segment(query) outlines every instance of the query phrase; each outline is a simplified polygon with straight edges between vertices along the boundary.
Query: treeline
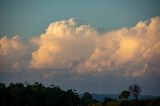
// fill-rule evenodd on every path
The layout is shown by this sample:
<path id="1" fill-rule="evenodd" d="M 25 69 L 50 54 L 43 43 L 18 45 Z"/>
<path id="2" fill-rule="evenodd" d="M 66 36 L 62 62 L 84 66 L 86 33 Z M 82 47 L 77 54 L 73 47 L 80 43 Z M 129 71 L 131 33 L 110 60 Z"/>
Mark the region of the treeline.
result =
<path id="1" fill-rule="evenodd" d="M 48 87 L 46 87 L 40 83 L 36 82 L 34 84 L 30 84 L 26 83 L 25 84 L 21 83 L 10 83 L 9 87 L 8 85 L 7 87 L 4 83 L 0 83 L 0 106 L 75 106 L 79 105 L 80 100 L 79 96 L 76 92 L 76 91 L 71 89 L 66 91 L 62 90 L 60 87 L 52 85 Z"/>
<path id="2" fill-rule="evenodd" d="M 160 106 L 160 99 L 150 100 L 127 100 L 128 96 L 129 96 L 128 92 L 124 91 L 120 94 L 120 98 L 121 99 L 117 100 L 110 98 L 105 98 L 103 102 L 100 102 L 93 98 L 91 94 L 87 92 L 86 92 L 80 97 L 76 91 L 72 89 L 65 91 L 60 88 L 60 87 L 53 85 L 46 87 L 40 83 L 36 82 L 32 84 L 26 83 L 10 83 L 7 87 L 4 83 L 0 83 L 0 106 Z"/>

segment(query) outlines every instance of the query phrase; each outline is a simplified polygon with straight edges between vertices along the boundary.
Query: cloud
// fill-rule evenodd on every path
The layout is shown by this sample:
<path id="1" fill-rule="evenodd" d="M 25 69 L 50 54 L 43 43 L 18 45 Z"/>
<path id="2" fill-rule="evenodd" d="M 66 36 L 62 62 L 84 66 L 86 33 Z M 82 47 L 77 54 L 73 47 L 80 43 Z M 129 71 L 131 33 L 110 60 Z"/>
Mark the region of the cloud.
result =
<path id="1" fill-rule="evenodd" d="M 158 16 L 147 21 L 141 21 L 137 23 L 134 27 L 128 28 L 123 28 L 118 30 L 114 30 L 106 33 L 99 33 L 99 31 L 92 28 L 88 25 L 79 24 L 74 18 L 67 20 L 58 21 L 50 24 L 45 33 L 35 38 L 31 38 L 31 41 L 26 43 L 20 40 L 20 38 L 16 36 L 10 39 L 6 37 L 2 37 L 0 41 L 0 59 L 5 61 L 0 62 L 1 70 L 6 69 L 15 69 L 28 68 L 28 70 L 49 70 L 43 77 L 50 77 L 59 73 L 68 73 L 72 72 L 76 74 L 89 74 L 93 75 L 97 74 L 106 75 L 111 74 L 120 76 L 124 76 L 141 77 L 145 75 L 151 74 L 155 74 L 160 73 L 160 19 Z"/>
<path id="2" fill-rule="evenodd" d="M 39 44 L 38 45 L 38 49 L 32 53 L 32 59 L 29 67 L 32 68 L 38 68 L 61 69 L 69 69 L 74 67 L 77 65 L 82 63 L 93 53 L 95 45 L 95 39 L 96 31 L 91 28 L 87 25 L 82 25 L 78 26 L 78 24 L 75 20 L 75 19 L 72 18 L 68 20 L 58 21 L 51 24 L 49 26 L 46 32 L 40 36 L 40 39 L 38 40 Z"/>
<path id="3" fill-rule="evenodd" d="M 14 36 L 13 38 L 9 38 L 5 36 L 0 39 L 0 61 L 1 59 L 0 64 L 0 70 L 3 71 L 15 70 L 26 69 L 29 61 L 31 57 L 29 54 L 30 54 L 29 44 L 28 46 L 28 44 L 21 41 L 19 36 Z"/>
<path id="4" fill-rule="evenodd" d="M 45 33 L 44 33 L 39 36 L 33 37 L 27 41 L 22 41 L 19 36 L 15 36 L 11 38 L 5 36 L 0 38 L 0 81 L 5 83 L 16 82 L 26 82 L 32 83 L 37 81 L 42 83 L 48 86 L 49 85 L 54 84 L 60 86 L 66 90 L 71 88 L 76 89 L 80 93 L 87 91 L 95 93 L 107 93 L 105 92 L 114 93 L 118 93 L 127 88 L 130 84 L 134 83 L 138 83 L 142 88 L 144 94 L 159 95 L 160 83 L 160 57 L 160 17 L 156 17 L 146 21 L 140 21 L 134 26 L 130 28 L 124 28 L 103 33 L 95 29 L 88 25 L 83 24 L 79 24 L 76 20 L 72 18 L 68 20 L 64 20 L 51 23 L 48 27 Z"/>
<path id="5" fill-rule="evenodd" d="M 146 73 L 150 72 L 155 73 L 160 73 L 160 23 L 160 19 L 159 17 L 155 17 L 148 21 L 140 22 L 134 27 L 130 28 L 123 28 L 119 30 L 108 32 L 110 33 L 105 33 L 104 35 L 99 37 L 99 41 L 96 45 L 96 49 L 95 50 L 87 61 L 80 67 L 79 72 L 81 72 L 81 70 L 87 71 L 91 73 L 96 72 L 109 72 L 111 71 L 117 74 L 137 77 L 142 76 Z"/>

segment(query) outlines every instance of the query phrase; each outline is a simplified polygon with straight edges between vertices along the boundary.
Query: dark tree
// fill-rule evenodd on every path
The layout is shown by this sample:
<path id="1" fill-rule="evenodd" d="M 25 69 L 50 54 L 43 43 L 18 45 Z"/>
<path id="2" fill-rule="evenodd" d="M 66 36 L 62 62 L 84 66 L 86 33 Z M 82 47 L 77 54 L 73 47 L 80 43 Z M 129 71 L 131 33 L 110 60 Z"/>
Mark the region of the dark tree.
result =
<path id="1" fill-rule="evenodd" d="M 92 96 L 89 92 L 85 92 L 82 96 L 80 102 L 81 100 L 81 106 L 88 106 L 89 103 L 93 103 L 94 101 L 94 100 Z"/>
<path id="2" fill-rule="evenodd" d="M 6 87 L 4 83 L 0 83 L 0 105 L 3 106 L 7 105 L 8 94 L 6 93 L 8 93 Z"/>
<path id="3" fill-rule="evenodd" d="M 119 99 L 123 99 L 127 100 L 130 95 L 130 92 L 128 91 L 122 91 L 120 95 L 119 94 Z"/>
<path id="4" fill-rule="evenodd" d="M 139 94 L 140 96 L 141 89 L 139 85 L 135 84 L 131 85 L 130 85 L 128 89 L 130 93 L 131 93 L 134 98 L 135 96 L 135 100 L 138 100 Z"/>
<path id="5" fill-rule="evenodd" d="M 79 96 L 76 92 L 76 90 L 69 89 L 71 90 L 67 90 L 65 96 L 66 100 L 65 98 L 65 103 L 69 106 L 77 106 L 78 103 L 79 105 L 80 100 Z"/>

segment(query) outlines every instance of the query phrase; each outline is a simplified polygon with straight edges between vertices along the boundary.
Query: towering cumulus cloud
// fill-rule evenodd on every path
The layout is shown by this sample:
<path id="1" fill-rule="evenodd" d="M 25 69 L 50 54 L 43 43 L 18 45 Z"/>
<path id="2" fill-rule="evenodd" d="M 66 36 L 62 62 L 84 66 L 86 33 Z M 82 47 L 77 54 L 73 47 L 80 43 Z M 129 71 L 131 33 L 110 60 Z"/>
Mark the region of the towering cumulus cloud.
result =
<path id="1" fill-rule="evenodd" d="M 155 17 L 148 21 L 144 21 L 138 22 L 136 26 L 129 28 L 123 28 L 118 30 L 114 30 L 106 33 L 100 33 L 96 30 L 92 28 L 88 25 L 79 25 L 76 20 L 72 18 L 68 20 L 58 21 L 50 24 L 45 33 L 39 37 L 33 40 L 32 46 L 36 46 L 37 50 L 28 50 L 26 44 L 22 43 L 18 37 L 16 37 L 9 39 L 6 37 L 2 37 L 0 41 L 0 58 L 6 62 L 0 62 L 1 69 L 6 67 L 15 68 L 24 67 L 28 67 L 28 69 L 50 69 L 54 71 L 58 69 L 63 70 L 70 70 L 74 73 L 81 74 L 107 74 L 111 73 L 117 75 L 140 77 L 151 74 L 160 74 L 160 17 Z M 30 55 L 33 58 L 29 59 Z M 32 44 L 28 44 L 28 46 Z"/>
<path id="2" fill-rule="evenodd" d="M 86 59 L 90 57 L 90 55 L 94 52 L 95 44 L 95 39 L 96 31 L 91 28 L 87 25 L 82 25 L 78 26 L 76 21 L 74 21 L 76 20 L 72 18 L 68 20 L 60 21 L 50 24 L 45 34 L 42 34 L 38 42 L 39 42 L 38 46 L 38 50 L 33 52 L 32 55 L 33 59 L 31 61 L 30 67 L 33 68 L 42 68 L 65 69 L 69 69 L 76 66 L 77 65 L 83 63 Z"/>

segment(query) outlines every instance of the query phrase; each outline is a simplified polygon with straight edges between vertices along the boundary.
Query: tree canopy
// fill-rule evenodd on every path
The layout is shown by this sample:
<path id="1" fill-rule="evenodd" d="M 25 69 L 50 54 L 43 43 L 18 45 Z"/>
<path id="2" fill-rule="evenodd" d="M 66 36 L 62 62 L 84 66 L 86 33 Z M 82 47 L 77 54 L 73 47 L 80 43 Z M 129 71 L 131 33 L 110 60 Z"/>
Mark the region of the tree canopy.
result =
<path id="1" fill-rule="evenodd" d="M 79 103 L 80 99 L 78 93 L 77 95 L 76 91 L 71 89 L 66 91 L 62 90 L 60 87 L 56 86 L 52 86 L 46 87 L 40 83 L 36 82 L 34 84 L 30 84 L 26 83 L 25 84 L 21 83 L 10 83 L 8 87 L 3 83 L 0 83 L 0 106 L 75 106 L 79 105 Z"/>
<path id="2" fill-rule="evenodd" d="M 123 99 L 127 100 L 130 95 L 130 92 L 128 91 L 122 91 L 120 95 L 119 94 L 119 99 Z"/>
<path id="3" fill-rule="evenodd" d="M 141 91 L 141 89 L 139 85 L 135 84 L 131 85 L 130 85 L 128 89 L 132 95 L 134 98 L 135 96 L 135 100 L 138 100 L 139 95 Z"/>

